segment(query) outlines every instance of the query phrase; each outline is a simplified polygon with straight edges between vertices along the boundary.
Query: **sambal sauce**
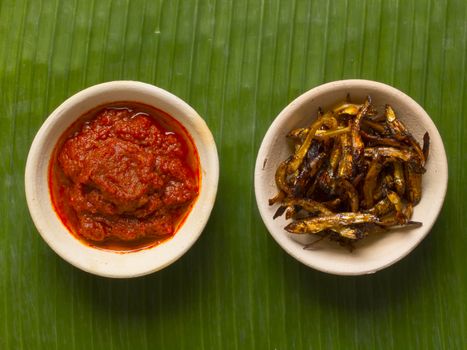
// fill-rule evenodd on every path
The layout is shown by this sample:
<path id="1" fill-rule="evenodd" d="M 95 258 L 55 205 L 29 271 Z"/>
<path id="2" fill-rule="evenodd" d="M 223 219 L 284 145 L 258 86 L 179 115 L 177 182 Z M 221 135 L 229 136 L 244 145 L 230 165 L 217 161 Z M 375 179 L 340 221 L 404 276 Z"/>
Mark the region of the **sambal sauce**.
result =
<path id="1" fill-rule="evenodd" d="M 179 225 L 188 214 L 199 193 L 200 174 L 198 153 L 190 136 L 182 125 L 164 112 L 143 104 L 134 102 L 120 102 L 98 107 L 81 116 L 62 136 L 57 144 L 50 164 L 49 183 L 52 201 L 57 213 L 67 228 L 78 238 L 95 247 L 114 250 L 131 251 L 158 244 L 174 235 Z"/>

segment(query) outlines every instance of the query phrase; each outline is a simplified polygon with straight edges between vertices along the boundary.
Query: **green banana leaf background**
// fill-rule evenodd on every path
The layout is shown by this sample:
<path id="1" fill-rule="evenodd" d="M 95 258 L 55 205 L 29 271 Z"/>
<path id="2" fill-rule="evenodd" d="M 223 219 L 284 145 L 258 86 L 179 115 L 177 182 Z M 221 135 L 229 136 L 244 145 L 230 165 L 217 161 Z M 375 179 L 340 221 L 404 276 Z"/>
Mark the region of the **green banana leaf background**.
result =
<path id="1" fill-rule="evenodd" d="M 467 165 L 467 79 L 467 4 L 465 0 L 386 1 L 173 0 L 157 1 L 103 0 L 24 1 L 0 0 L 0 349 L 426 349 L 467 349 Z M 78 270 L 58 257 L 39 236 L 30 218 L 24 195 L 24 168 L 31 141 L 46 117 L 66 98 L 84 88 L 102 82 L 122 79 L 141 80 L 168 90 L 190 103 L 208 123 L 217 143 L 221 173 L 217 200 L 209 222 L 199 241 L 179 261 L 155 274 L 131 280 L 115 280 L 97 277 Z M 363 78 L 385 82 L 407 93 L 426 109 L 443 137 L 449 162 L 449 185 L 444 207 L 433 230 L 413 253 L 395 265 L 373 275 L 354 277 L 327 275 L 304 266 L 285 253 L 268 234 L 256 207 L 253 186 L 253 170 L 259 145 L 272 120 L 295 97 L 319 84 L 345 78 Z"/>

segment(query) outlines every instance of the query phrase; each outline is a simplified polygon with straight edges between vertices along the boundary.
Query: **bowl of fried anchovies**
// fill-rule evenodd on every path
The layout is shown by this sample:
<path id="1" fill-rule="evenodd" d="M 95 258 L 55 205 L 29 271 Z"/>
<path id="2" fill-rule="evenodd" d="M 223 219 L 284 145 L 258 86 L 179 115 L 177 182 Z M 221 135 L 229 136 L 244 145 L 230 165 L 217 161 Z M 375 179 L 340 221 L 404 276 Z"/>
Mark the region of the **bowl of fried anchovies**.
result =
<path id="1" fill-rule="evenodd" d="M 355 275 L 373 273 L 400 260 L 416 247 L 431 229 L 442 207 L 447 187 L 447 161 L 441 136 L 428 114 L 409 96 L 389 85 L 367 80 L 342 80 L 321 85 L 301 95 L 286 107 L 273 122 L 264 138 L 257 156 L 255 172 L 255 194 L 261 216 L 269 232 L 284 250 L 306 265 L 325 272 L 344 275 Z"/>

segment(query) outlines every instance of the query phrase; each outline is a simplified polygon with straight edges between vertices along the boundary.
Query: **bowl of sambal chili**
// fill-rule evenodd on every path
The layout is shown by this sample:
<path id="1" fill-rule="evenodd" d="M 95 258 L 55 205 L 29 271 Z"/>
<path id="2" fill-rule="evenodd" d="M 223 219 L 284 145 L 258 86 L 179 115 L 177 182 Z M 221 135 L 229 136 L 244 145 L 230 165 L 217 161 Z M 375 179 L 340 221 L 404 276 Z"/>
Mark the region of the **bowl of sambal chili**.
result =
<path id="1" fill-rule="evenodd" d="M 93 86 L 75 94 L 58 107 L 46 120 L 38 132 L 31 146 L 26 166 L 25 181 L 26 196 L 31 216 L 41 236 L 57 254 L 78 268 L 97 275 L 119 278 L 136 277 L 157 271 L 177 260 L 193 245 L 205 227 L 214 203 L 217 190 L 219 167 L 216 146 L 210 130 L 202 118 L 185 102 L 167 91 L 146 83 L 131 81 L 114 81 Z"/>

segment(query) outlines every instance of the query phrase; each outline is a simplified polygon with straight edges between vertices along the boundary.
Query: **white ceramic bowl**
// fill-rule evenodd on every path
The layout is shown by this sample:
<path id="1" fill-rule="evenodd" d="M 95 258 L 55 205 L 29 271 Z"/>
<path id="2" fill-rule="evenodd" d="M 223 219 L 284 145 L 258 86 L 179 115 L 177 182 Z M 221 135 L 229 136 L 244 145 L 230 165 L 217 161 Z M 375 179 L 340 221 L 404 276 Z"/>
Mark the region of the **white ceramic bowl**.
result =
<path id="1" fill-rule="evenodd" d="M 31 146 L 26 165 L 25 186 L 27 201 L 31 216 L 41 236 L 55 252 L 68 262 L 85 271 L 98 275 L 117 278 L 135 277 L 151 273 L 166 267 L 182 256 L 198 239 L 207 222 L 214 204 L 217 190 L 219 171 L 218 157 L 215 142 L 208 127 L 202 118 L 185 102 L 167 91 L 145 83 L 132 81 L 114 81 L 93 86 L 74 95 L 61 104 L 47 119 L 38 132 Z M 86 245 L 74 237 L 63 224 L 53 209 L 48 184 L 48 168 L 53 149 L 61 135 L 75 120 L 88 111 L 100 105 L 117 101 L 131 101 L 140 102 L 158 108 L 178 120 L 187 130 L 192 137 L 199 155 L 201 171 L 201 185 L 198 198 L 185 221 L 172 238 L 154 247 L 128 253 L 120 253 L 98 249 Z"/>
<path id="2" fill-rule="evenodd" d="M 436 127 L 425 111 L 411 98 L 393 87 L 377 82 L 365 80 L 342 80 L 328 83 L 309 90 L 289 104 L 276 118 L 265 135 L 257 156 L 255 171 L 255 191 L 258 208 L 265 224 L 272 236 L 285 251 L 306 265 L 324 272 L 341 275 L 356 275 L 373 273 L 390 265 L 403 258 L 416 247 L 431 229 L 441 209 L 447 188 L 448 173 L 446 156 L 442 140 Z M 428 131 L 431 139 L 430 152 L 422 182 L 422 199 L 415 208 L 412 220 L 423 222 L 423 227 L 411 230 L 399 231 L 369 236 L 357 243 L 356 248 L 352 253 L 333 242 L 322 241 L 312 250 L 305 250 L 303 245 L 317 238 L 310 235 L 291 235 L 283 229 L 286 224 L 285 216 L 272 220 L 278 205 L 268 206 L 268 199 L 273 197 L 277 192 L 274 177 L 277 166 L 292 153 L 286 139 L 286 134 L 293 128 L 308 125 L 315 118 L 319 106 L 325 110 L 344 100 L 349 92 L 353 101 L 363 101 L 367 95 L 371 95 L 373 104 L 381 113 L 386 103 L 390 105 L 420 143 L 424 133 Z"/>

